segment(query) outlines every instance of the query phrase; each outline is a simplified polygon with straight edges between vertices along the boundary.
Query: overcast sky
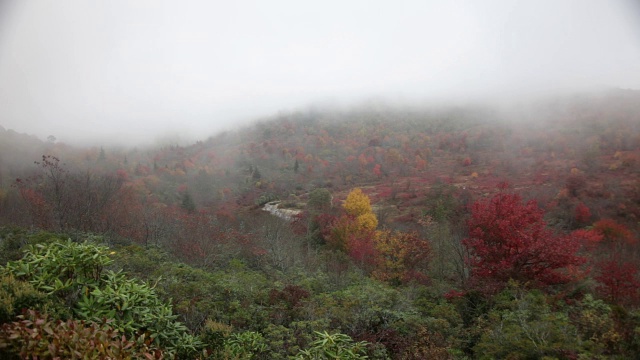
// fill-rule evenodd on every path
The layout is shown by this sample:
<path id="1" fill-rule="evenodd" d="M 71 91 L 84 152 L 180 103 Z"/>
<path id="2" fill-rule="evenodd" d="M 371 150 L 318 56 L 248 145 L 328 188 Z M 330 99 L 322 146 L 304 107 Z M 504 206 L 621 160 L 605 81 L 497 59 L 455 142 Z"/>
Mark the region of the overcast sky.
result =
<path id="1" fill-rule="evenodd" d="M 635 0 L 459 1 L 348 1 L 276 1 L 42 0 L 38 1 L 0 0 L 0 126 L 42 137 L 53 135 L 66 143 L 105 144 L 109 142 L 151 143 L 176 130 L 182 136 L 195 136 L 205 140 L 213 132 L 252 118 L 303 108 L 315 102 L 355 102 L 372 97 L 408 100 L 441 98 L 456 99 L 524 95 L 600 87 L 640 88 L 640 7 Z"/>

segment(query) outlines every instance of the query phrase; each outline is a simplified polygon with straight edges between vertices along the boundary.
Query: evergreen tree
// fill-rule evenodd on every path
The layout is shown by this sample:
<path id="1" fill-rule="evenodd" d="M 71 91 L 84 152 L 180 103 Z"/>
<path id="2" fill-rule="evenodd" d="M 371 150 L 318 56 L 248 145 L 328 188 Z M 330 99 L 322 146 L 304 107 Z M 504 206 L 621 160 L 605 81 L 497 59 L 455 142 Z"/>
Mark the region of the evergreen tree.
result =
<path id="1" fill-rule="evenodd" d="M 99 156 L 97 160 L 100 162 L 101 161 L 105 161 L 106 159 L 106 155 L 104 150 L 103 147 L 101 147 Z"/>
<path id="2" fill-rule="evenodd" d="M 192 213 L 195 211 L 196 207 L 195 203 L 192 197 L 188 191 L 183 194 L 182 199 L 181 207 L 190 213 Z"/>
<path id="3" fill-rule="evenodd" d="M 259 171 L 257 166 L 254 167 L 252 175 L 253 180 L 257 180 L 261 179 L 261 173 Z"/>

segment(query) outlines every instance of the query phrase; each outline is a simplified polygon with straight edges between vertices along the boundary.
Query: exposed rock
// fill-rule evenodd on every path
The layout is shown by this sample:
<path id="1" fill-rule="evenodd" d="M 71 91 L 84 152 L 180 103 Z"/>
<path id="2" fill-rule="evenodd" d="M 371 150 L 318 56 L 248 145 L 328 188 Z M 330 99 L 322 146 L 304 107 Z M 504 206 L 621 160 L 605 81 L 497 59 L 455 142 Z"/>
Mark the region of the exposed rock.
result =
<path id="1" fill-rule="evenodd" d="M 280 201 L 274 201 L 268 203 L 264 205 L 263 210 L 268 212 L 275 216 L 287 221 L 291 221 L 294 216 L 302 212 L 301 210 L 289 209 L 279 209 Z"/>

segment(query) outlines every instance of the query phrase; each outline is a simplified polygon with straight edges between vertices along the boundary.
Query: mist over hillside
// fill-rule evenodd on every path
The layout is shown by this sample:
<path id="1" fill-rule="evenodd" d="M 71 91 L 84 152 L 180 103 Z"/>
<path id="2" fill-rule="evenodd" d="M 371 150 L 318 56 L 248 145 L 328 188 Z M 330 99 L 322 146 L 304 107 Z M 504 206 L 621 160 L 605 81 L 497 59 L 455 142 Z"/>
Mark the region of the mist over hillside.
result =
<path id="1" fill-rule="evenodd" d="M 323 339 L 341 339 L 337 348 L 379 359 L 465 358 L 581 354 L 616 354 L 626 358 L 637 351 L 631 329 L 640 326 L 635 315 L 640 304 L 640 277 L 638 244 L 640 211 L 640 93 L 621 89 L 597 93 L 582 93 L 502 106 L 477 103 L 411 105 L 379 100 L 352 106 L 311 107 L 273 114 L 246 125 L 182 145 L 175 141 L 148 147 L 72 146 L 51 137 L 46 140 L 0 128 L 0 269 L 5 291 L 28 291 L 34 323 L 47 324 L 64 316 L 93 325 L 93 312 L 122 326 L 126 339 L 135 339 L 142 330 L 159 334 L 147 345 L 157 347 L 156 354 L 206 359 L 224 359 L 227 354 L 257 354 L 268 359 L 324 352 Z M 0 342 L 0 354 L 15 354 L 26 340 L 15 317 L 22 297 L 15 298 L 0 320 L 8 346 Z M 89 258 L 104 262 L 90 279 L 68 280 L 55 261 L 72 258 L 84 267 Z M 581 322 L 596 310 L 606 332 L 619 339 L 615 348 Z M 525 334 L 533 322 L 556 338 L 554 346 L 541 348 Z M 152 319 L 129 320 L 128 311 L 112 312 L 114 300 L 120 308 L 147 309 Z M 34 355 L 65 339 L 43 337 L 25 352 Z M 507 333 L 517 347 L 497 336 L 474 336 L 475 328 L 487 334 Z M 143 285 L 120 287 L 138 281 L 152 282 L 159 293 L 149 293 Z M 80 342 L 72 342 L 81 353 L 92 351 Z M 115 286 L 122 298 L 104 297 Z M 82 297 L 67 296 L 90 288 L 97 288 Z M 39 244 L 39 252 L 29 254 L 27 244 Z M 53 305 L 73 314 L 50 311 Z M 568 342 L 565 328 L 576 334 Z M 25 266 L 34 266 L 34 271 L 20 272 Z M 533 312 L 522 318 L 522 307 Z M 253 341 L 237 345 L 240 338 Z"/>
<path id="2" fill-rule="evenodd" d="M 630 359 L 640 354 L 640 5 L 633 0 L 503 1 L 372 1 L 182 2 L 142 0 L 36 2 L 0 1 L 0 359 L 13 358 L 284 359 Z"/>
<path id="3" fill-rule="evenodd" d="M 194 1 L 188 6 L 172 2 L 143 2 L 114 1 L 98 5 L 75 0 L 60 5 L 9 0 L 2 3 L 0 47 L 0 125 L 44 139 L 52 134 L 65 143 L 84 146 L 96 144 L 145 145 L 178 137 L 192 141 L 278 111 L 292 112 L 315 104 L 338 103 L 348 107 L 371 98 L 411 105 L 427 102 L 482 103 L 527 101 L 532 98 L 611 88 L 640 89 L 640 22 L 637 2 L 629 0 L 514 3 L 496 0 L 481 5 L 474 1 L 452 3 L 445 1 L 407 1 L 400 5 L 377 1 L 345 4 L 334 0 L 312 5 L 288 1 L 267 5 L 252 0 L 241 5 Z"/>

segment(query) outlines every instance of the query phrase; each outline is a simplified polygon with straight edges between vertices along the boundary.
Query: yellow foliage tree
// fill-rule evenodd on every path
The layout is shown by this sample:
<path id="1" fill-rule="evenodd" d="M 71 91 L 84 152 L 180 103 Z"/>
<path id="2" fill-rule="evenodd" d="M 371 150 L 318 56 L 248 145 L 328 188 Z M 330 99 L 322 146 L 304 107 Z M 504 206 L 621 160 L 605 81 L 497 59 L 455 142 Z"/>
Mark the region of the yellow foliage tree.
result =
<path id="1" fill-rule="evenodd" d="M 360 188 L 354 188 L 348 195 L 343 206 L 348 215 L 357 216 L 372 212 L 369 197 L 365 194 L 364 194 Z"/>
<path id="2" fill-rule="evenodd" d="M 378 224 L 378 221 L 376 215 L 372 213 L 368 213 L 361 215 L 356 218 L 356 222 L 359 228 L 365 230 L 372 231 L 376 229 Z"/>
<path id="3" fill-rule="evenodd" d="M 347 214 L 355 217 L 357 223 L 361 229 L 368 230 L 372 230 L 376 229 L 378 222 L 377 218 L 372 210 L 369 197 L 365 194 L 364 194 L 360 188 L 354 188 L 348 195 L 343 206 L 343 207 Z"/>
<path id="4" fill-rule="evenodd" d="M 409 248 L 402 242 L 402 238 L 388 230 L 381 230 L 376 233 L 375 243 L 375 247 L 378 253 L 378 259 L 376 268 L 372 275 L 377 279 L 383 281 L 388 281 L 397 283 L 401 283 L 405 276 L 406 270 L 406 266 L 403 261 L 408 255 Z"/>
<path id="5" fill-rule="evenodd" d="M 343 205 L 345 212 L 342 216 L 336 219 L 331 226 L 331 230 L 329 234 L 325 239 L 329 247 L 346 252 L 355 260 L 363 264 L 374 261 L 375 244 L 374 243 L 375 233 L 378 223 L 377 217 L 372 210 L 369 197 L 358 188 L 349 193 Z"/>

